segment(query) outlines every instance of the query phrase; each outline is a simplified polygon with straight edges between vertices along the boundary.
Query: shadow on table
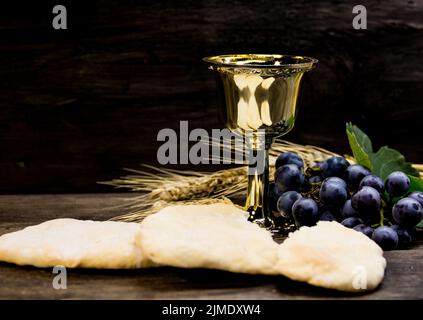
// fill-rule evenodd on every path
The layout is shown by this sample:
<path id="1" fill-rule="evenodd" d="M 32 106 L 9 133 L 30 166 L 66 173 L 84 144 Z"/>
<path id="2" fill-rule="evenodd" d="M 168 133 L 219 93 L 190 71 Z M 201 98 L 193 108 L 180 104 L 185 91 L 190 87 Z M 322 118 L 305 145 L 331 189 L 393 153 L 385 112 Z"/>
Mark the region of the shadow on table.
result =
<path id="1" fill-rule="evenodd" d="M 282 276 L 272 276 L 240 274 L 208 269 L 183 269 L 168 267 L 145 269 L 125 270 L 67 269 L 69 287 L 81 290 L 86 287 L 95 288 L 101 291 L 115 290 L 122 291 L 125 287 L 140 291 L 140 297 L 159 299 L 180 298 L 195 299 L 199 298 L 206 299 L 282 299 L 349 298 L 360 297 L 364 293 L 349 293 L 315 287 L 304 283 L 293 281 Z M 45 287 L 50 284 L 55 275 L 51 269 L 42 269 L 26 266 L 22 267 L 0 262 L 0 277 L 8 283 L 8 287 L 27 285 L 36 289 L 41 286 Z M 126 299 L 125 294 L 117 299 Z M 147 296 L 141 296 L 142 292 L 146 292 Z M 139 297 L 133 295 L 129 298 Z"/>

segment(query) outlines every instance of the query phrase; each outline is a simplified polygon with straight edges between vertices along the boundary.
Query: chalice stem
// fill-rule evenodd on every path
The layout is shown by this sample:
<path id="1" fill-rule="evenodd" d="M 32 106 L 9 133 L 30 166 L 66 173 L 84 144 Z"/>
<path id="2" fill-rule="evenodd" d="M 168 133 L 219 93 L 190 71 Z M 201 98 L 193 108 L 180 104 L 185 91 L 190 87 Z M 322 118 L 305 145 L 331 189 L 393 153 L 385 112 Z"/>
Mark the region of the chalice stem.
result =
<path id="1" fill-rule="evenodd" d="M 274 225 L 269 205 L 269 152 L 270 144 L 266 144 L 264 150 L 253 150 L 258 155 L 262 154 L 262 158 L 258 160 L 256 164 L 249 164 L 248 171 L 248 183 L 246 203 L 245 207 L 249 214 L 249 220 L 257 223 L 265 227 L 271 227 Z M 262 161 L 261 166 L 257 163 Z"/>

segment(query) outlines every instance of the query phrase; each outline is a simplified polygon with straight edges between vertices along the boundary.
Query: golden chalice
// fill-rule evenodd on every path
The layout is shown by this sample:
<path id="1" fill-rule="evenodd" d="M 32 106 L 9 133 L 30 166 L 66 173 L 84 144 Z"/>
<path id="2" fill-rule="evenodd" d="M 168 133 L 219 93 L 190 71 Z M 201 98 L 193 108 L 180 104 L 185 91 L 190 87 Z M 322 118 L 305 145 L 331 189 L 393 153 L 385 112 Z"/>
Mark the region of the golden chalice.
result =
<path id="1" fill-rule="evenodd" d="M 309 57 L 273 54 L 236 54 L 206 57 L 202 59 L 209 64 L 210 69 L 216 72 L 218 88 L 221 94 L 221 110 L 226 127 L 232 131 L 245 136 L 254 152 L 258 155 L 262 150 L 263 158 L 263 166 L 249 163 L 248 189 L 245 208 L 250 214 L 250 220 L 254 221 L 267 228 L 274 229 L 275 225 L 273 216 L 269 209 L 268 200 L 269 184 L 268 151 L 276 138 L 285 134 L 293 128 L 295 122 L 297 101 L 301 80 L 304 73 L 312 69 L 316 65 L 317 60 Z"/>

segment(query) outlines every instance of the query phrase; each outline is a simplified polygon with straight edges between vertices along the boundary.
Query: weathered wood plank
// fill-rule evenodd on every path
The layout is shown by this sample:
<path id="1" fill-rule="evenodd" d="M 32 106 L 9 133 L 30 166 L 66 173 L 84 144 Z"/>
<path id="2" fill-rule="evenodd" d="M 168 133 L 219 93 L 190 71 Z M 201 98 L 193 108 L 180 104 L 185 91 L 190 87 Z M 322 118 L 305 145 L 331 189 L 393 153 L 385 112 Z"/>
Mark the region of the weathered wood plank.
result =
<path id="1" fill-rule="evenodd" d="M 52 285 L 53 275 L 51 270 L 26 267 L 19 267 L 8 264 L 0 263 L 0 299 L 50 299 L 54 298 L 67 299 L 229 299 L 324 299 L 328 298 L 345 299 L 423 299 L 423 240 L 420 233 L 417 244 L 409 250 L 385 252 L 388 263 L 387 272 L 381 287 L 376 291 L 365 294 L 349 294 L 318 288 L 288 280 L 282 277 L 254 276 L 235 274 L 213 270 L 187 270 L 172 268 L 163 268 L 127 271 L 81 270 L 68 270 L 68 290 L 53 290 Z M 0 234 L 12 231 L 53 218 L 68 217 L 103 220 L 117 215 L 121 212 L 116 206 L 124 203 L 127 194 L 95 195 L 46 195 L 24 196 L 0 196 Z"/>

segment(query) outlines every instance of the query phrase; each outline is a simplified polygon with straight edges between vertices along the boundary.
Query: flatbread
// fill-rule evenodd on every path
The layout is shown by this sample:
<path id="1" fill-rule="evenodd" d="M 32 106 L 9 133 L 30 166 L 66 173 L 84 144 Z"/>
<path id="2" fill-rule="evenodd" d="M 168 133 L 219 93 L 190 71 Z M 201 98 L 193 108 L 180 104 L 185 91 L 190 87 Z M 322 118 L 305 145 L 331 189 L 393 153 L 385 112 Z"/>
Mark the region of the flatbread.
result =
<path id="1" fill-rule="evenodd" d="M 336 222 L 322 222 L 313 227 L 302 227 L 297 231 L 293 232 L 280 246 L 278 252 L 279 256 L 278 269 L 280 273 L 291 279 L 308 283 L 317 286 L 345 291 L 356 291 L 371 290 L 377 287 L 383 279 L 386 265 L 382 249 L 373 241 L 363 234 L 352 229 L 347 228 Z"/>
<path id="2" fill-rule="evenodd" d="M 277 251 L 278 245 L 272 238 L 269 232 L 255 224 L 247 221 L 247 213 L 230 204 L 213 204 L 209 205 L 193 205 L 173 206 L 163 209 L 157 213 L 149 216 L 141 223 L 141 243 L 143 252 L 149 259 L 158 264 L 184 268 L 207 268 L 224 270 L 233 272 L 255 274 L 277 274 L 278 272 L 274 267 L 277 262 Z"/>
<path id="3" fill-rule="evenodd" d="M 0 261 L 3 261 L 20 265 L 30 265 L 38 267 L 53 267 L 59 265 L 71 268 L 93 268 L 116 269 L 138 268 L 153 265 L 150 261 L 146 259 L 140 247 L 140 225 L 136 223 L 114 222 L 108 221 L 104 222 L 86 221 L 71 219 L 58 219 L 45 222 L 35 226 L 28 227 L 22 230 L 0 236 Z"/>

